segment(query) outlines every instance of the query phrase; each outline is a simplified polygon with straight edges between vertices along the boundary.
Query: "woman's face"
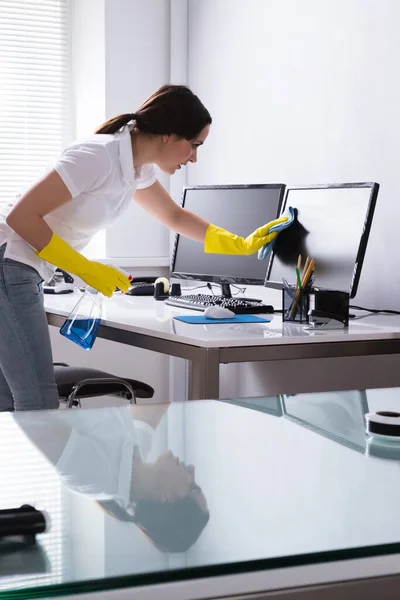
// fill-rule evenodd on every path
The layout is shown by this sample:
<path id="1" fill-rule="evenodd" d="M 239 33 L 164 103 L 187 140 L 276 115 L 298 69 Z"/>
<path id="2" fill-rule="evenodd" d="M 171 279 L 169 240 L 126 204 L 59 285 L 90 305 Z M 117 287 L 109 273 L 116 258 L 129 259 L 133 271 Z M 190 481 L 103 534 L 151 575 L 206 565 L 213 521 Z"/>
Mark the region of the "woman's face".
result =
<path id="1" fill-rule="evenodd" d="M 189 140 L 180 138 L 174 134 L 162 137 L 162 142 L 157 160 L 157 164 L 162 171 L 170 175 L 174 174 L 178 170 L 189 162 L 195 163 L 197 160 L 197 150 L 205 141 L 209 133 L 210 125 L 206 125 L 194 140 Z"/>
<path id="2" fill-rule="evenodd" d="M 193 465 L 187 465 L 181 461 L 169 451 L 160 455 L 155 463 L 156 468 L 157 468 L 161 499 L 168 502 L 173 502 L 184 497 L 189 496 L 197 503 L 202 510 L 207 511 L 207 501 L 200 487 L 195 482 L 195 470 Z"/>

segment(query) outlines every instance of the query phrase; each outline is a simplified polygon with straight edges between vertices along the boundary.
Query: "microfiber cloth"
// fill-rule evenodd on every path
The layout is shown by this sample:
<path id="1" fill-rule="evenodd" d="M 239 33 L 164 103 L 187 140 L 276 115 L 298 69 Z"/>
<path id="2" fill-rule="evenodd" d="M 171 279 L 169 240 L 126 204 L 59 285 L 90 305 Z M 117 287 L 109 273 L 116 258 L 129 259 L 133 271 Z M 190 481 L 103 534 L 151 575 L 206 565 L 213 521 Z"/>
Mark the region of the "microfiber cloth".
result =
<path id="1" fill-rule="evenodd" d="M 269 322 L 271 320 L 260 317 L 254 315 L 246 314 L 238 314 L 231 318 L 221 319 L 214 319 L 208 318 L 203 315 L 177 316 L 172 317 L 185 323 L 198 324 L 205 324 L 238 323 L 250 323 Z"/>
<path id="2" fill-rule="evenodd" d="M 294 221 L 295 217 L 295 213 L 293 207 L 289 206 L 285 212 L 280 216 L 283 217 L 287 216 L 289 218 L 286 222 L 278 224 L 270 228 L 269 232 L 279 232 L 283 230 L 288 228 Z M 273 240 L 263 246 L 258 252 L 258 259 L 261 260 L 266 259 L 272 249 L 277 236 Z"/>

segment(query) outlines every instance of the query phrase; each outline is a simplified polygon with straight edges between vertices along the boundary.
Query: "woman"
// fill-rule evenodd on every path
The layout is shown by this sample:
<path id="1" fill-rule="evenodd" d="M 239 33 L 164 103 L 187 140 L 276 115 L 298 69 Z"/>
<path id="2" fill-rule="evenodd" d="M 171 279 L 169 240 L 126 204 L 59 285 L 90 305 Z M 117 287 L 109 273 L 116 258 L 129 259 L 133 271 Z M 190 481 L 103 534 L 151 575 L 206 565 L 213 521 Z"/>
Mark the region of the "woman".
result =
<path id="1" fill-rule="evenodd" d="M 92 136 L 68 145 L 51 170 L 24 193 L 0 225 L 0 411 L 58 408 L 59 402 L 54 376 L 51 348 L 40 283 L 52 279 L 56 266 L 76 276 L 110 298 L 117 287 L 125 293 L 129 287 L 128 278 L 116 268 L 85 258 L 80 252 L 99 230 L 109 227 L 134 200 L 165 226 L 185 236 L 203 243 L 205 252 L 235 254 L 252 254 L 275 237 L 276 233 L 268 234 L 268 230 L 275 222 L 265 225 L 244 239 L 214 225 L 177 205 L 157 180 L 153 165 L 170 175 L 190 162 L 196 162 L 198 148 L 206 141 L 212 120 L 210 115 L 197 96 L 184 86 L 167 85 L 160 88 L 143 103 L 136 113 L 120 115 L 107 121 Z"/>
<path id="2" fill-rule="evenodd" d="M 15 415 L 14 419 L 25 434 L 54 467 L 60 479 L 68 489 L 95 502 L 109 515 L 119 520 L 137 526 L 150 542 L 163 552 L 184 552 L 195 543 L 209 520 L 208 503 L 202 490 L 196 483 L 194 466 L 182 462 L 169 450 L 162 453 L 153 461 L 146 460 L 151 452 L 155 432 L 170 405 L 127 406 L 88 411 L 37 412 L 34 416 L 22 412 Z M 178 417 L 174 412 L 171 416 L 173 423 Z"/>

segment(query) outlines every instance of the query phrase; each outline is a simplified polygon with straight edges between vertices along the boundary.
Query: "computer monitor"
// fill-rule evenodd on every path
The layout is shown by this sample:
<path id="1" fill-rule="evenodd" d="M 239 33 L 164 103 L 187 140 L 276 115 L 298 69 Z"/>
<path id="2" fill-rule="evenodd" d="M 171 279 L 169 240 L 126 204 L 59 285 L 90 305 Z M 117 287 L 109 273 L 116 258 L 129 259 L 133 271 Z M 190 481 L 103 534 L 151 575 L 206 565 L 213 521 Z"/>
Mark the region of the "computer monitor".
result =
<path id="1" fill-rule="evenodd" d="M 289 205 L 297 210 L 297 223 L 281 232 L 276 240 L 270 259 L 265 282 L 265 287 L 282 288 L 282 277 L 290 283 L 295 283 L 295 271 L 298 255 L 301 254 L 304 262 L 307 256 L 315 259 L 315 287 L 349 292 L 352 299 L 356 295 L 379 188 L 379 184 L 373 183 L 348 183 L 328 185 L 315 185 L 300 187 L 287 187 L 282 208 L 283 213 Z"/>
<path id="2" fill-rule="evenodd" d="M 202 217 L 207 221 L 238 235 L 246 237 L 259 227 L 277 218 L 280 212 L 285 188 L 285 184 L 254 184 L 252 185 L 218 185 L 188 186 L 184 188 L 182 198 L 182 207 Z M 205 253 L 203 244 L 177 234 L 175 240 L 171 269 L 171 277 L 213 282 L 226 285 L 230 283 L 264 285 L 267 263 L 257 258 L 257 254 L 248 256 L 213 254 Z"/>

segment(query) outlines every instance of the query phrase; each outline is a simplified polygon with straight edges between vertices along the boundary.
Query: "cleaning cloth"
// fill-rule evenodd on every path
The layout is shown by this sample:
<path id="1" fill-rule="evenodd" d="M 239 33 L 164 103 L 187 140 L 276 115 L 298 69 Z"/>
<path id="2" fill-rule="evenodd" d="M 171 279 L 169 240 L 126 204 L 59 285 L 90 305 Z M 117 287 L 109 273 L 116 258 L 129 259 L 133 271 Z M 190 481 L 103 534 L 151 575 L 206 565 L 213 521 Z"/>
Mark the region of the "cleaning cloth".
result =
<path id="1" fill-rule="evenodd" d="M 287 216 L 288 218 L 287 222 L 277 224 L 270 228 L 269 233 L 274 232 L 280 232 L 283 230 L 288 228 L 294 221 L 295 217 L 295 213 L 293 207 L 289 206 L 286 210 L 281 216 Z M 258 252 L 258 259 L 261 260 L 266 259 L 273 247 L 274 243 L 277 238 L 277 235 L 273 240 L 264 245 Z"/>

